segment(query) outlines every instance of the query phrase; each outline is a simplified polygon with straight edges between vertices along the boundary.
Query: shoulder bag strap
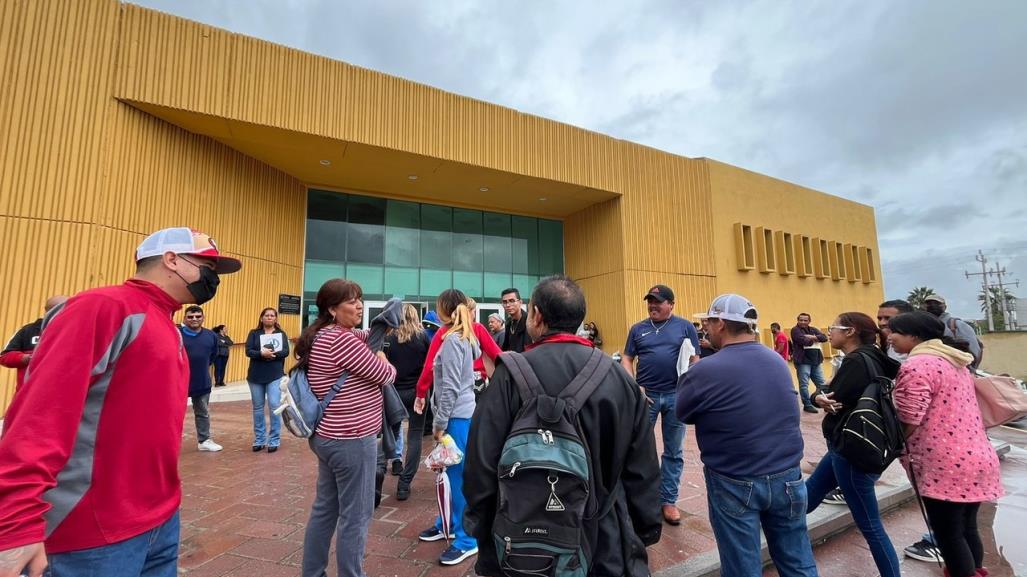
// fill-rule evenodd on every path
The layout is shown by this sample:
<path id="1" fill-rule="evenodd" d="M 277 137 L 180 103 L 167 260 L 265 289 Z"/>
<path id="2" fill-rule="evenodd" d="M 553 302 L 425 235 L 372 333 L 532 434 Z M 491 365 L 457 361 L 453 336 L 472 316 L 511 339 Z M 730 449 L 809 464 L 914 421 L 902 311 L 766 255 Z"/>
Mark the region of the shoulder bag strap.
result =
<path id="1" fill-rule="evenodd" d="M 344 371 L 339 377 L 336 382 L 320 402 L 323 411 L 329 406 L 332 401 L 342 389 L 344 383 L 348 376 L 348 372 Z"/>
<path id="2" fill-rule="evenodd" d="M 531 399 L 545 393 L 533 369 L 524 357 L 519 353 L 512 351 L 501 353 L 499 357 L 507 367 L 517 386 L 522 404 L 527 402 Z"/>
<path id="3" fill-rule="evenodd" d="M 561 392 L 558 396 L 567 402 L 567 413 L 573 418 L 603 380 L 612 364 L 599 349 L 593 348 L 590 357 L 580 372 Z"/>

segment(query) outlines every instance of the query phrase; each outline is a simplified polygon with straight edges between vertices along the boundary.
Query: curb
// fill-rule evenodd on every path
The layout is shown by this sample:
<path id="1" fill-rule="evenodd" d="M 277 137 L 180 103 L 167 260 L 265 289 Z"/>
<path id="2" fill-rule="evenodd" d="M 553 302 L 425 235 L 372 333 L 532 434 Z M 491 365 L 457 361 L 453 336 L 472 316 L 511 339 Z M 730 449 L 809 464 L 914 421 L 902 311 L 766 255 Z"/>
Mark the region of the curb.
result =
<path id="1" fill-rule="evenodd" d="M 807 517 L 809 536 L 814 548 L 855 525 L 848 507 L 823 505 Z M 717 549 L 691 557 L 687 561 L 654 573 L 653 577 L 720 577 L 720 563 Z M 880 511 L 884 513 L 900 506 L 914 498 L 914 494 L 911 485 L 907 482 L 902 485 L 881 487 L 877 488 L 877 498 Z M 765 539 L 761 535 L 761 555 L 765 565 L 770 562 L 769 554 Z"/>

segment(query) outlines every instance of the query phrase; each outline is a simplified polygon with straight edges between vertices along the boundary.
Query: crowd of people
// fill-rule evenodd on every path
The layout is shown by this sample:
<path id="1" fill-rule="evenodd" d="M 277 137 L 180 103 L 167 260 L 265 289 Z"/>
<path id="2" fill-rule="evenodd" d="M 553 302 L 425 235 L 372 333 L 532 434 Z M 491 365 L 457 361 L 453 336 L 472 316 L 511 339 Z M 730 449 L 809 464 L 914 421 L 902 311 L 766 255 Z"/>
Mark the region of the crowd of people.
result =
<path id="1" fill-rule="evenodd" d="M 893 398 L 908 448 L 901 459 L 927 510 L 929 534 L 905 551 L 914 558 L 943 561 L 950 576 L 987 575 L 976 522 L 979 506 L 1002 495 L 998 461 L 978 412 L 970 368 L 980 361 L 980 344 L 935 296 L 917 311 L 904 301 L 885 301 L 874 319 L 861 311 L 840 312 L 824 334 L 804 312 L 789 332 L 772 322 L 773 347 L 759 344 L 757 306 L 739 294 L 720 295 L 694 323 L 674 313 L 675 291 L 659 283 L 642 295 L 648 315 L 630 328 L 619 362 L 598 351 L 599 329 L 585 320 L 586 298 L 573 279 L 560 275 L 542 278 L 526 303 L 513 287 L 499 295 L 506 315 L 490 315 L 487 327 L 475 321 L 477 303 L 456 288 L 443 291 L 423 320 L 413 306 L 405 305 L 378 346 L 361 326 L 364 314 L 362 288 L 348 279 L 330 279 L 316 293 L 317 316 L 291 347 L 274 308 L 265 308 L 245 341 L 253 414 L 254 452 L 280 448 L 281 419 L 276 415 L 287 358 L 295 358 L 315 396 L 328 402 L 309 442 L 319 472 L 303 545 L 302 576 L 322 577 L 327 569 L 333 536 L 338 576 L 361 576 L 368 530 L 387 469 L 398 477 L 395 498 L 405 502 L 421 464 L 422 436 L 453 444 L 464 458 L 441 471 L 451 499 L 450 515 L 419 532 L 420 541 L 447 541 L 438 561 L 453 566 L 475 557 L 478 575 L 649 575 L 647 547 L 660 540 L 663 524 L 681 524 L 678 502 L 687 424 L 693 426 L 705 477 L 709 515 L 725 576 L 762 575 L 760 531 L 781 576 L 817 576 L 805 516 L 823 503 L 847 505 L 881 575 L 900 575 L 898 557 L 881 520 L 873 487 L 880 473 L 861 469 L 836 445 L 836 430 L 851 414 L 869 382 L 882 377 L 895 381 Z M 20 330 L 0 356 L 0 362 L 19 371 L 0 446 L 0 577 L 91 574 L 167 577 L 177 574 L 181 491 L 178 462 L 187 397 L 192 404 L 199 451 L 223 450 L 211 437 L 209 403 L 212 387 L 222 385 L 231 340 L 223 324 L 207 331 L 202 305 L 215 296 L 221 275 L 237 272 L 243 263 L 223 255 L 208 234 L 174 227 L 149 235 L 135 251 L 136 274 L 124 283 L 48 300 L 46 316 Z M 801 411 L 820 413 L 828 449 L 809 478 L 802 478 Z M 383 421 L 383 401 L 393 388 L 408 412 L 403 424 Z M 829 380 L 822 371 L 824 342 L 845 356 Z M 378 441 L 385 426 L 396 447 Z M 187 304 L 180 327 L 171 317 Z M 657 454 L 656 425 L 661 426 L 662 450 Z M 800 384 L 796 393 L 789 360 Z"/>

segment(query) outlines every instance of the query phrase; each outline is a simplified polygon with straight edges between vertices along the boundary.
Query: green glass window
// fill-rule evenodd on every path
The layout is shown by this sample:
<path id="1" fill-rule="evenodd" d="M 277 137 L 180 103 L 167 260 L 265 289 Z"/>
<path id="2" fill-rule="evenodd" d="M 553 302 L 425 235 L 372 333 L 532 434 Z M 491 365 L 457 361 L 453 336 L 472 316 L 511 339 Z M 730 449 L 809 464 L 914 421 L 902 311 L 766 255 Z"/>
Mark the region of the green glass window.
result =
<path id="1" fill-rule="evenodd" d="M 303 289 L 305 310 L 314 311 L 317 290 L 327 279 L 347 278 L 361 284 L 366 300 L 378 301 L 397 296 L 406 300 L 430 302 L 445 289 L 456 287 L 480 302 L 498 304 L 502 290 L 515 286 L 526 300 L 541 276 L 563 272 L 563 225 L 558 221 L 329 191 L 310 190 L 308 194 L 306 253 Z"/>
<path id="2" fill-rule="evenodd" d="M 523 274 L 538 274 L 538 219 L 518 216 L 511 216 L 512 234 L 512 272 Z"/>
<path id="3" fill-rule="evenodd" d="M 420 259 L 420 207 L 417 203 L 389 200 L 387 203 L 385 229 L 385 264 L 406 267 L 417 267 Z"/>
<path id="4" fill-rule="evenodd" d="M 385 267 L 385 281 L 384 294 L 402 298 L 415 297 L 419 295 L 419 270 L 414 268 Z"/>

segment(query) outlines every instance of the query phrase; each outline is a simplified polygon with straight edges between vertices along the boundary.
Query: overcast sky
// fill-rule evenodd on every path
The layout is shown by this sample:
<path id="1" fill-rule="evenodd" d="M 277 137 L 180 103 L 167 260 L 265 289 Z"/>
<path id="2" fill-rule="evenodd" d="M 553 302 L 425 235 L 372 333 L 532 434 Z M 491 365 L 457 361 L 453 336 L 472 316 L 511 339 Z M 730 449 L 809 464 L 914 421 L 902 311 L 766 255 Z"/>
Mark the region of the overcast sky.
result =
<path id="1" fill-rule="evenodd" d="M 967 281 L 963 270 L 978 271 L 977 249 L 1027 283 L 1027 4 L 1024 0 L 984 1 L 720 1 L 559 2 L 270 0 L 134 0 L 139 4 L 473 97 L 691 157 L 709 157 L 876 207 L 887 298 L 901 298 L 916 285 L 927 285 L 948 298 L 951 313 L 978 319 L 979 276 Z M 1011 291 L 1027 297 L 1027 285 Z"/>

